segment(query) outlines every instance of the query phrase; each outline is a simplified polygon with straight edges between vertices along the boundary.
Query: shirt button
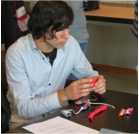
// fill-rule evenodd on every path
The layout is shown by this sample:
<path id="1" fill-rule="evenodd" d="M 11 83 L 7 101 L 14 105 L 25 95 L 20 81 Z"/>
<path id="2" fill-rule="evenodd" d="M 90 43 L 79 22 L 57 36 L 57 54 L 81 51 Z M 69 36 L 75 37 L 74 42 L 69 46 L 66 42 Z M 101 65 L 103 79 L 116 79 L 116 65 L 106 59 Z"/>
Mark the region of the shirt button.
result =
<path id="1" fill-rule="evenodd" d="M 49 83 L 49 86 L 51 86 L 51 83 Z"/>

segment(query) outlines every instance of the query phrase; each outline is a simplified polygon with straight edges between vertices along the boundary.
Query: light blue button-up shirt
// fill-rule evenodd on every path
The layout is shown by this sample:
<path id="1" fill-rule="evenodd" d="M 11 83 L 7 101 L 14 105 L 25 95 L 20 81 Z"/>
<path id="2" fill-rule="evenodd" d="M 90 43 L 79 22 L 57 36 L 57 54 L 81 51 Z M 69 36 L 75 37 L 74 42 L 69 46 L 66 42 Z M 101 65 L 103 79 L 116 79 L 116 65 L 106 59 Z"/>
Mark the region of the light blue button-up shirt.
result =
<path id="1" fill-rule="evenodd" d="M 64 88 L 67 77 L 72 73 L 78 78 L 89 77 L 96 75 L 98 75 L 98 72 L 93 70 L 92 67 L 86 58 L 81 50 L 77 41 L 71 36 L 69 38 L 64 47 L 57 50 L 57 55 L 54 61 L 52 67 L 48 60 L 43 54 L 36 46 L 33 39 L 31 34 L 28 35 L 19 39 L 12 45 L 9 48 L 6 55 L 6 67 L 7 77 L 9 88 L 8 94 L 7 95 L 9 100 L 12 107 L 12 113 L 17 113 L 26 119 L 41 115 L 50 111 L 61 107 L 60 103 L 58 99 L 57 91 Z"/>

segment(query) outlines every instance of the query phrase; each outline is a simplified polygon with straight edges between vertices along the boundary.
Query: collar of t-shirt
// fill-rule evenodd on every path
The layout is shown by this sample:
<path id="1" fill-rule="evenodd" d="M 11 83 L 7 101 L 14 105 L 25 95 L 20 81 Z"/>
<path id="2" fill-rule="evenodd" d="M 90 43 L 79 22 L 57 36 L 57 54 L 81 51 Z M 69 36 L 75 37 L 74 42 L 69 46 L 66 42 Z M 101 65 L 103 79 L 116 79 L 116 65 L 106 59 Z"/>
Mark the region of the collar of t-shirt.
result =
<path id="1" fill-rule="evenodd" d="M 55 47 L 54 50 L 49 53 L 46 53 L 42 52 L 48 60 L 49 61 L 52 66 L 53 64 L 54 59 L 55 60 L 57 52 L 57 49 Z"/>

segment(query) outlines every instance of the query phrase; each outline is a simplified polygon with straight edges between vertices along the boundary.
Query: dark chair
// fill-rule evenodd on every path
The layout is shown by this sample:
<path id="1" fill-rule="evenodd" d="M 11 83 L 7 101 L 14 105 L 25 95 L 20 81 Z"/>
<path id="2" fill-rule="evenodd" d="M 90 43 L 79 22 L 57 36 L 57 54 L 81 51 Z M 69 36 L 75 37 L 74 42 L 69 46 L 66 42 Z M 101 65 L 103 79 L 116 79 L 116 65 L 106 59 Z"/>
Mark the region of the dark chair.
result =
<path id="1" fill-rule="evenodd" d="M 5 58 L 1 59 L 1 133 L 4 133 L 8 131 L 9 129 L 9 122 L 11 114 L 11 111 L 9 103 L 6 96 L 8 90 L 7 86 L 8 87 L 6 75 L 5 66 L 5 59 L 3 59 Z"/>
<path id="2" fill-rule="evenodd" d="M 6 96 L 7 92 L 7 87 L 8 87 L 6 74 L 5 65 L 5 59 L 3 57 L 1 60 L 1 87 L 3 90 Z"/>

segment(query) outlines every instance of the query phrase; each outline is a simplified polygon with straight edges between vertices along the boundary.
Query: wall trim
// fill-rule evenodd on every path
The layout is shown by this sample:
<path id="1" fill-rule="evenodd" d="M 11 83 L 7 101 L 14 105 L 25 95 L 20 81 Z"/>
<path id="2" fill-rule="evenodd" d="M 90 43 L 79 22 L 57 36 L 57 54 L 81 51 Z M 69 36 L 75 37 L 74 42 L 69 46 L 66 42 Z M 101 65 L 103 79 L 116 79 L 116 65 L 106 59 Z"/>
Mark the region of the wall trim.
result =
<path id="1" fill-rule="evenodd" d="M 111 72 L 118 73 L 122 74 L 129 75 L 137 76 L 137 72 L 136 69 L 131 69 L 118 67 L 105 65 L 99 64 L 91 63 L 94 68 L 96 68 L 96 70 L 100 71 L 98 70 L 102 71 Z"/>

